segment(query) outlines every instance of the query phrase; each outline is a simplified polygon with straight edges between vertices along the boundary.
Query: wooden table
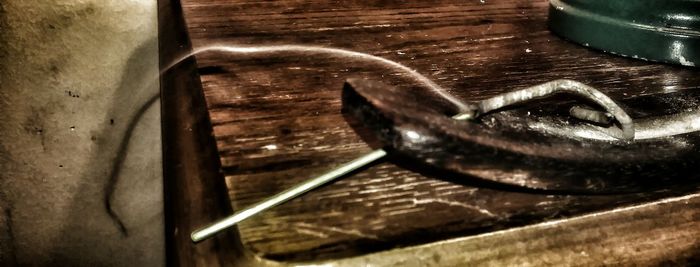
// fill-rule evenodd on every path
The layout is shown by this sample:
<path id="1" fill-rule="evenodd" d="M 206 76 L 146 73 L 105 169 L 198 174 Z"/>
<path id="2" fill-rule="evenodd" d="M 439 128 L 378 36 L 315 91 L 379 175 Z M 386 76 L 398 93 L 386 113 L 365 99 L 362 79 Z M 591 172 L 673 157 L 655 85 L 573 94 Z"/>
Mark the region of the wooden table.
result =
<path id="1" fill-rule="evenodd" d="M 345 78 L 364 77 L 407 88 L 417 85 L 404 74 L 364 60 L 311 52 L 246 55 L 212 51 L 202 53 L 170 70 L 162 80 L 163 99 L 164 127 L 166 178 L 176 182 L 165 190 L 172 193 L 168 210 L 171 262 L 189 266 L 194 263 L 225 265 L 245 257 L 257 259 L 249 262 L 334 262 L 341 258 L 372 259 L 365 254 L 496 231 L 550 221 L 563 220 L 594 212 L 611 213 L 611 209 L 692 193 L 699 188 L 691 183 L 680 188 L 621 195 L 578 195 L 528 191 L 486 183 L 474 178 L 452 179 L 438 173 L 422 172 L 391 158 L 239 224 L 237 234 L 193 246 L 186 241 L 190 230 L 244 207 L 371 150 L 342 116 L 340 93 Z M 340 48 L 378 56 L 410 66 L 464 100 L 475 100 L 561 78 L 574 79 L 593 86 L 618 99 L 700 88 L 698 69 L 650 63 L 601 53 L 572 43 L 551 34 L 546 28 L 547 1 L 414 1 L 403 3 L 380 1 L 208 1 L 182 0 L 182 15 L 177 1 L 161 1 L 161 66 L 168 66 L 174 55 L 213 46 L 264 46 L 290 44 Z M 684 261 L 693 257 L 700 231 L 699 200 L 691 195 L 671 210 L 686 220 L 674 221 L 685 226 L 644 223 L 670 210 L 639 211 L 651 217 L 641 222 L 618 215 L 597 222 L 595 218 L 578 219 L 579 236 L 556 227 L 528 226 L 506 237 L 510 242 L 554 231 L 564 239 L 553 236 L 550 243 L 568 247 L 605 240 L 581 240 L 611 225 L 622 234 L 657 227 L 677 239 L 657 238 L 658 244 L 638 253 L 657 256 L 637 259 L 643 264 L 660 264 L 665 259 Z M 552 247 L 523 247 L 529 255 L 512 254 L 515 259 L 540 265 L 536 255 L 551 254 Z M 603 254 L 590 255 L 588 263 L 603 263 L 607 256 L 622 255 L 617 262 L 634 262 L 634 253 Z M 489 253 L 481 262 L 498 261 L 500 256 L 492 251 L 514 249 L 509 244 L 493 243 Z M 384 259 L 422 255 L 412 248 L 382 253 Z M 436 254 L 445 260 L 430 263 L 451 265 L 472 260 Z M 231 204 L 227 206 L 217 194 L 223 187 L 223 175 Z M 630 239 L 608 239 L 613 245 L 633 242 L 649 236 L 639 235 Z M 482 245 L 490 242 L 487 237 L 476 237 Z M 571 259 L 553 259 L 550 263 L 565 263 Z M 565 244 L 556 240 L 580 240 Z"/>

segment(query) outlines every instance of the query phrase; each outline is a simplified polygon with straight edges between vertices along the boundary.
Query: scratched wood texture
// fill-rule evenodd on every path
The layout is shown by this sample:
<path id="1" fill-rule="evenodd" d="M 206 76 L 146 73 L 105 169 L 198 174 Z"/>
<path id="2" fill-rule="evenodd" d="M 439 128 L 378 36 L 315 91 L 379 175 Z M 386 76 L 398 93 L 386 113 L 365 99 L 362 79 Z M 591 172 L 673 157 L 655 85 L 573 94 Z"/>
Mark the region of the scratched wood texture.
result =
<path id="1" fill-rule="evenodd" d="M 465 100 L 478 99 L 560 78 L 574 79 L 592 85 L 618 99 L 634 96 L 700 88 L 700 78 L 696 69 L 656 64 L 608 55 L 573 44 L 551 34 L 546 27 L 547 1 L 448 1 L 266 1 L 182 0 L 182 8 L 194 49 L 217 45 L 263 45 L 300 44 L 348 49 L 386 58 L 413 68 Z M 607 209 L 695 190 L 695 185 L 627 195 L 567 195 L 525 191 L 481 182 L 474 178 L 449 179 L 438 173 L 424 172 L 389 159 L 241 223 L 238 229 L 244 246 L 261 257 L 287 261 L 330 259 L 479 233 Z M 368 77 L 406 88 L 417 86 L 405 74 L 365 60 L 312 53 L 281 53 L 256 56 L 205 51 L 196 57 L 205 96 L 233 208 L 237 210 L 371 150 L 341 115 L 340 91 L 345 79 L 351 77 Z"/>

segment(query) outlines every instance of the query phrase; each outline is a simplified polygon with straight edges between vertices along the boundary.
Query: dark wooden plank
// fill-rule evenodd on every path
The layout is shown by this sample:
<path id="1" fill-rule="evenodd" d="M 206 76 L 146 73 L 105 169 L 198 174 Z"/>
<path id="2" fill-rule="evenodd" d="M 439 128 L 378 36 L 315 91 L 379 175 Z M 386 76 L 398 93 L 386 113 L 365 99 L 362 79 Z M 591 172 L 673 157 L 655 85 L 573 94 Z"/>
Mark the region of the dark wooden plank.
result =
<path id="1" fill-rule="evenodd" d="M 463 99 L 478 99 L 560 78 L 570 78 L 592 85 L 618 99 L 699 88 L 700 78 L 696 69 L 656 64 L 608 55 L 569 43 L 551 34 L 546 27 L 547 1 L 416 1 L 404 3 L 381 1 L 284 1 L 262 2 L 184 0 L 182 5 L 194 48 L 230 44 L 249 45 L 300 44 L 349 49 L 387 58 L 414 68 Z M 682 193 L 675 190 L 663 190 L 655 194 L 605 195 L 598 196 L 538 194 L 469 181 L 460 182 L 437 175 L 426 176 L 390 161 L 379 164 L 242 223 L 239 228 L 242 241 L 246 248 L 263 257 L 280 260 L 304 260 L 329 259 L 478 233 L 580 214 Z M 408 89 L 417 85 L 403 74 L 362 60 L 307 53 L 292 53 L 258 56 L 244 56 L 207 51 L 197 56 L 204 91 L 233 208 L 239 209 L 371 150 L 340 115 L 340 90 L 347 77 L 368 77 Z"/>
<path id="2" fill-rule="evenodd" d="M 163 71 L 160 81 L 161 93 L 163 156 L 164 200 L 165 233 L 166 243 L 166 265 L 171 266 L 232 266 L 243 250 L 236 232 L 228 232 L 199 244 L 191 243 L 190 233 L 202 225 L 231 212 L 220 168 L 214 139 L 211 134 L 212 130 L 205 106 L 204 99 L 196 68 L 196 61 L 192 57 L 172 67 L 172 61 L 190 52 L 191 46 L 185 30 L 179 0 L 163 0 L 158 2 L 159 12 L 159 36 L 160 66 Z"/>

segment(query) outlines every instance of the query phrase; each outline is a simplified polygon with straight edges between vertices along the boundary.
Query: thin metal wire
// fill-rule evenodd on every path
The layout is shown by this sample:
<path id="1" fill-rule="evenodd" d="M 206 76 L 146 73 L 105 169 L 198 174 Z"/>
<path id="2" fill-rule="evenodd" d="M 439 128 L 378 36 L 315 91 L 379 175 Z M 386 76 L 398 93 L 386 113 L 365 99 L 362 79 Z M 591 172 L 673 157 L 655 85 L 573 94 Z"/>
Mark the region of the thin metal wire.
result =
<path id="1" fill-rule="evenodd" d="M 351 60 L 355 60 L 376 63 L 390 69 L 405 73 L 408 77 L 417 81 L 428 89 L 436 93 L 444 99 L 457 106 L 461 112 L 468 111 L 470 107 L 461 100 L 456 97 L 427 77 L 417 71 L 397 62 L 382 57 L 360 52 L 337 48 L 317 46 L 287 44 L 281 45 L 245 45 L 221 43 L 219 44 L 213 44 L 198 48 L 189 53 L 182 56 L 176 60 L 165 69 L 167 69 L 192 56 L 209 51 L 216 52 L 221 52 L 242 55 L 256 55 L 260 56 L 274 54 L 301 53 L 313 55 L 325 55 L 346 58 Z"/>

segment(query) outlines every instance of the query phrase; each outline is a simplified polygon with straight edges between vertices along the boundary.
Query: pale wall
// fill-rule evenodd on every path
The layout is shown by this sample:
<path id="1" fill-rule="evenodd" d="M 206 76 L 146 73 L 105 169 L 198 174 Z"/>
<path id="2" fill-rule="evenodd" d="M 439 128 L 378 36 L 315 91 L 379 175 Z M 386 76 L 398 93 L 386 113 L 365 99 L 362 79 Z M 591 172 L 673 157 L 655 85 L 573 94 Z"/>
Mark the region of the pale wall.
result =
<path id="1" fill-rule="evenodd" d="M 163 264 L 164 250 L 162 202 L 160 115 L 156 77 L 158 68 L 156 1 L 94 0 L 0 0 L 0 266 L 17 264 L 44 265 L 52 263 L 75 266 L 157 266 Z M 113 212 L 124 223 L 125 233 L 107 211 L 108 202 Z M 132 125 L 133 131 L 129 138 L 129 130 Z"/>

